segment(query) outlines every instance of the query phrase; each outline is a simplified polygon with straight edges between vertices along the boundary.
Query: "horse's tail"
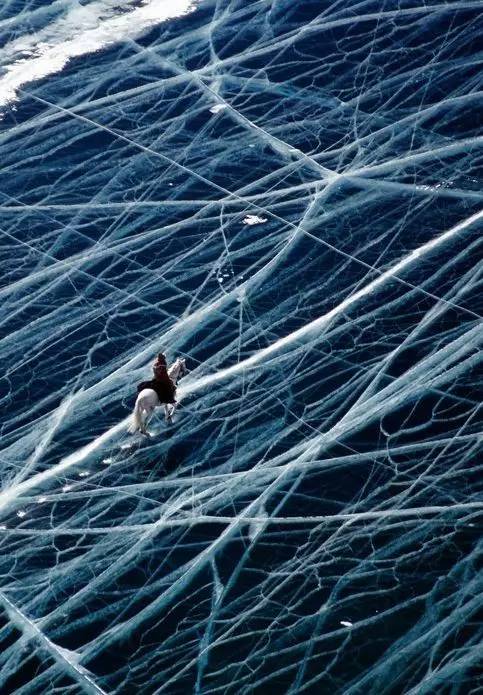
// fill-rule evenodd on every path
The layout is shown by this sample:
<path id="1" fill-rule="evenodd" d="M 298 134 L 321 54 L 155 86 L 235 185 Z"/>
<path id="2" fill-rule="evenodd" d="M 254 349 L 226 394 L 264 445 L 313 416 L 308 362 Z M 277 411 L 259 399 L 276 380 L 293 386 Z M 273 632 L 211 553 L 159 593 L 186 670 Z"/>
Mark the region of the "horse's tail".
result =
<path id="1" fill-rule="evenodd" d="M 142 416 L 142 409 L 141 404 L 139 396 L 136 401 L 130 425 L 129 424 L 128 431 L 129 433 L 133 434 L 142 429 L 142 423 L 143 425 Z"/>

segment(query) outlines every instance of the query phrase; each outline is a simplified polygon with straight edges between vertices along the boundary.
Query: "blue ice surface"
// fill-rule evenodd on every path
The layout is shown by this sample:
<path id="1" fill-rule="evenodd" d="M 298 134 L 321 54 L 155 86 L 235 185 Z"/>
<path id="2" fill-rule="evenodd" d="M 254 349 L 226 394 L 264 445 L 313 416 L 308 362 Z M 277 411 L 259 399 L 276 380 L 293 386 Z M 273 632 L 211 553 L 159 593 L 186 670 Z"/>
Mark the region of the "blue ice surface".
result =
<path id="1" fill-rule="evenodd" d="M 481 688 L 481 511 L 481 352 L 481 68 L 482 2 L 264 1 L 201 0 L 160 22 L 161 2 L 4 0 L 0 8 L 0 184 L 1 294 L 0 693 L 77 693 L 351 693 L 469 693 Z M 152 359 L 160 349 L 186 357 L 190 373 L 179 385 L 180 408 L 171 429 L 157 416 L 147 441 L 126 434 L 137 382 L 149 378 Z"/>

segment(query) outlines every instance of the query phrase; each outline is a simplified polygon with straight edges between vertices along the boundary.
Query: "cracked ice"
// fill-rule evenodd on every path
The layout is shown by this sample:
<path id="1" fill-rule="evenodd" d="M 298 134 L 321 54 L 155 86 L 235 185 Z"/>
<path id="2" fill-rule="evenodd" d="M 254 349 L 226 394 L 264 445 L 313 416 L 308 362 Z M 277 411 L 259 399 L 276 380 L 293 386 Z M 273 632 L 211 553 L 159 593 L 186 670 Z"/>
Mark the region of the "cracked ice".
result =
<path id="1" fill-rule="evenodd" d="M 482 2 L 279 1 L 55 0 L 47 2 L 8 0 L 0 7 L 1 295 L 0 692 L 38 693 L 467 693 L 481 687 L 481 442 L 481 229 L 481 62 Z M 150 377 L 150 364 L 159 350 L 185 357 L 190 371 L 178 387 L 179 408 L 172 428 L 155 416 L 149 440 L 126 434 L 137 383 Z"/>

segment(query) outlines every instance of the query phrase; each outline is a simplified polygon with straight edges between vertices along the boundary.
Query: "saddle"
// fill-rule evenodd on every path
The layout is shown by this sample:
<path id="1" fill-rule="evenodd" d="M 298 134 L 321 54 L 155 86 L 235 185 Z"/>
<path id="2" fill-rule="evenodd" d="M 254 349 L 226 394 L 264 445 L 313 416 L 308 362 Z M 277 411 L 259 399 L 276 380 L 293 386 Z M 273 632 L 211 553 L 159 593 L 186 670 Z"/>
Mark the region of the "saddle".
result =
<path id="1" fill-rule="evenodd" d="M 151 389 L 155 391 L 161 404 L 162 403 L 166 403 L 170 404 L 175 403 L 176 388 L 171 380 L 168 377 L 164 379 L 156 379 L 156 378 L 146 381 L 140 383 L 137 388 L 138 395 L 143 389 Z"/>

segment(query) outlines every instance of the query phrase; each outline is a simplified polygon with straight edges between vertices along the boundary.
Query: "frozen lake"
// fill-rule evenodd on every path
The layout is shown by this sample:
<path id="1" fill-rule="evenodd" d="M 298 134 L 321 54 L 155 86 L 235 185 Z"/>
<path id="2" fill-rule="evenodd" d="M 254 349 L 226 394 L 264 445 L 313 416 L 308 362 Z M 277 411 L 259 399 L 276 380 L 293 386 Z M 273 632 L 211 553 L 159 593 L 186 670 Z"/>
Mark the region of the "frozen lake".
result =
<path id="1" fill-rule="evenodd" d="M 139 694 L 467 694 L 481 688 L 482 529 L 481 402 L 482 64 L 483 1 L 351 0 L 4 0 L 0 8 L 0 354 L 1 358 L 0 625 L 0 692 L 38 695 L 94 693 Z M 126 434 L 138 382 L 150 378 L 152 360 L 160 350 L 185 357 L 189 371 L 177 389 L 180 405 L 171 428 L 155 416 L 149 439 Z"/>

